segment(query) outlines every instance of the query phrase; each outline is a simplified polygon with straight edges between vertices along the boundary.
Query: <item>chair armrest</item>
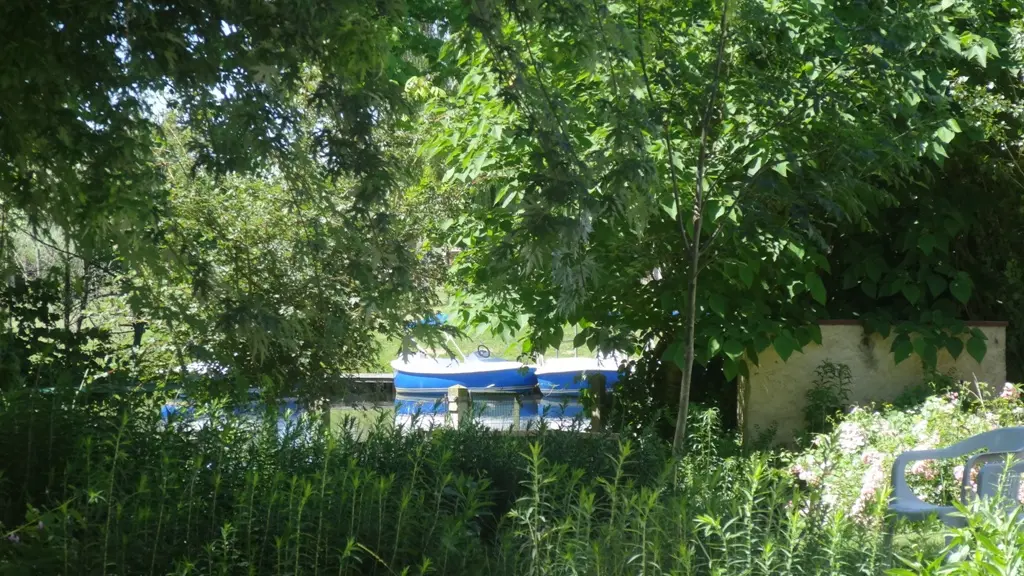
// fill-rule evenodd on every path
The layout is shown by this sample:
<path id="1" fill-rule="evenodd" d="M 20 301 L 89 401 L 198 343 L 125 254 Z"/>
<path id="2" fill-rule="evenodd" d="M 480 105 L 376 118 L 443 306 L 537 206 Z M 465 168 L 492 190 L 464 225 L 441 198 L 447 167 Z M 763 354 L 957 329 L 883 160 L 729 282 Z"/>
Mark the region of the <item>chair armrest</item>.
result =
<path id="1" fill-rule="evenodd" d="M 925 460 L 945 459 L 961 455 L 948 448 L 940 449 L 911 451 L 905 452 L 896 457 L 893 463 L 891 477 L 892 492 L 893 496 L 899 499 L 909 499 L 924 503 L 913 492 L 906 483 L 906 468 L 911 462 Z"/>

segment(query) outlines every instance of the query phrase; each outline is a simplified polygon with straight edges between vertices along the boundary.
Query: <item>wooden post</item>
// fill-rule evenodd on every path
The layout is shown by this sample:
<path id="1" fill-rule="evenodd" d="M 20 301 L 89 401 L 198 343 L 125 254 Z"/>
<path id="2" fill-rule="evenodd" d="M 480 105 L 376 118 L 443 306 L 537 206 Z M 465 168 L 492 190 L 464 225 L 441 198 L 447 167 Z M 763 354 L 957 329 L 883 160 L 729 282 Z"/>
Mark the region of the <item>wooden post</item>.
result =
<path id="1" fill-rule="evenodd" d="M 598 433 L 603 431 L 605 422 L 606 414 L 604 414 L 604 409 L 606 405 L 606 380 L 604 374 L 596 373 L 588 377 L 589 388 L 594 400 L 594 406 L 590 424 L 592 431 Z"/>
<path id="2" fill-rule="evenodd" d="M 331 401 L 327 398 L 321 398 L 320 401 L 321 418 L 326 431 L 331 431 Z"/>
<path id="3" fill-rule="evenodd" d="M 447 396 L 448 400 L 448 413 L 452 427 L 458 428 L 462 422 L 468 422 L 472 418 L 469 391 L 465 386 L 459 385 L 455 385 L 448 388 Z"/>
<path id="4" fill-rule="evenodd" d="M 512 419 L 512 430 L 516 431 L 520 431 L 520 413 L 521 409 L 522 399 L 521 395 L 517 394 L 513 395 L 514 401 Z"/>

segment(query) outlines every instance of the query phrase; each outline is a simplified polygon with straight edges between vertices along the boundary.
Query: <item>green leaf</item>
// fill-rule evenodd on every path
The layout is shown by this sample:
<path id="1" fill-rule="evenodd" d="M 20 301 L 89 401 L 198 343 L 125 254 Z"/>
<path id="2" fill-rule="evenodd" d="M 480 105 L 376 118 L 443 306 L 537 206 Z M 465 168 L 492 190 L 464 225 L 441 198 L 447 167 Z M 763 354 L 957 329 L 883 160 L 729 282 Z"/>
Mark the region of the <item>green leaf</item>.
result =
<path id="1" fill-rule="evenodd" d="M 945 346 L 954 360 L 958 359 L 964 348 L 964 343 L 959 337 L 947 337 Z"/>
<path id="2" fill-rule="evenodd" d="M 818 345 L 822 345 L 822 335 L 820 325 L 816 323 L 814 323 L 807 326 L 808 331 L 810 334 L 810 338 L 812 342 Z"/>
<path id="3" fill-rule="evenodd" d="M 719 219 L 726 211 L 726 207 L 721 202 L 714 200 L 709 200 L 705 206 L 704 213 L 705 217 L 709 219 L 708 222 L 713 223 Z"/>
<path id="4" fill-rule="evenodd" d="M 755 347 L 752 342 L 745 347 L 746 359 L 753 363 L 755 366 L 759 366 L 759 356 Z"/>
<path id="5" fill-rule="evenodd" d="M 743 345 L 739 341 L 733 340 L 727 340 L 723 347 L 723 352 L 729 357 L 734 359 L 742 356 L 744 349 Z"/>
<path id="6" fill-rule="evenodd" d="M 799 343 L 790 335 L 788 331 L 784 331 L 776 337 L 773 342 L 773 346 L 776 352 L 785 363 L 792 355 L 796 351 L 799 349 Z"/>
<path id="7" fill-rule="evenodd" d="M 928 233 L 924 233 L 918 239 L 918 246 L 925 255 L 930 255 L 936 246 L 937 245 L 937 241 L 934 235 Z"/>
<path id="8" fill-rule="evenodd" d="M 825 304 L 827 295 L 825 287 L 819 275 L 812 271 L 805 274 L 805 284 L 814 299 L 821 304 Z"/>
<path id="9" fill-rule="evenodd" d="M 721 348 L 721 344 L 716 336 L 709 337 L 708 346 L 708 359 L 715 357 Z"/>
<path id="10" fill-rule="evenodd" d="M 947 287 L 947 280 L 938 274 L 930 274 L 927 281 L 931 293 L 933 297 L 937 297 L 943 293 Z"/>
<path id="11" fill-rule="evenodd" d="M 966 341 L 966 349 L 969 355 L 979 363 L 983 361 L 987 351 L 987 345 L 985 339 L 973 336 Z"/>
<path id="12" fill-rule="evenodd" d="M 725 314 L 725 301 L 723 296 L 718 293 L 712 293 L 709 297 L 709 305 L 712 311 L 723 318 Z"/>
<path id="13" fill-rule="evenodd" d="M 756 157 L 753 165 L 747 170 L 747 174 L 751 176 L 757 174 L 760 169 L 762 165 L 762 161 L 760 157 Z"/>
<path id="14" fill-rule="evenodd" d="M 674 200 L 675 199 L 670 199 L 666 202 L 661 204 L 661 208 L 674 220 L 676 219 L 678 212 L 678 208 Z"/>
<path id="15" fill-rule="evenodd" d="M 522 350 L 524 354 L 530 354 L 533 349 L 533 340 L 527 337 L 522 340 Z"/>
<path id="16" fill-rule="evenodd" d="M 755 334 L 753 343 L 754 347 L 758 352 L 762 352 L 768 349 L 771 345 L 771 341 L 769 337 L 762 332 L 760 332 Z"/>
<path id="17" fill-rule="evenodd" d="M 908 358 L 914 350 L 914 347 L 909 337 L 905 334 L 899 334 L 893 341 L 890 350 L 893 353 L 895 362 L 897 365 Z"/>
<path id="18" fill-rule="evenodd" d="M 970 278 L 966 273 L 961 271 L 957 273 L 956 279 L 951 283 L 949 285 L 950 291 L 957 300 L 962 303 L 967 303 L 971 296 L 972 290 L 972 282 Z"/>
<path id="19" fill-rule="evenodd" d="M 957 54 L 961 54 L 961 42 L 959 37 L 951 31 L 946 31 L 941 38 L 941 40 L 945 46 Z"/>
<path id="20" fill-rule="evenodd" d="M 985 46 L 981 43 L 977 43 L 968 49 L 965 55 L 966 58 L 975 60 L 983 69 L 987 66 L 987 58 L 988 52 Z"/>
<path id="21" fill-rule="evenodd" d="M 860 285 L 862 290 L 865 294 L 871 298 L 875 298 L 877 293 L 877 284 L 872 281 L 863 281 Z"/>
<path id="22" fill-rule="evenodd" d="M 881 258 L 877 256 L 868 259 L 865 263 L 865 270 L 866 274 L 871 281 L 877 283 L 881 278 L 886 267 L 886 262 Z"/>
<path id="23" fill-rule="evenodd" d="M 912 305 L 917 303 L 921 296 L 921 290 L 917 285 L 909 283 L 905 283 L 902 289 L 902 292 L 904 296 Z"/>
<path id="24" fill-rule="evenodd" d="M 857 285 L 859 280 L 856 271 L 854 267 L 850 267 L 844 272 L 843 279 L 843 290 L 848 290 L 852 288 Z"/>
<path id="25" fill-rule="evenodd" d="M 945 126 L 936 129 L 935 136 L 944 143 L 949 143 L 955 138 L 955 134 L 952 130 Z"/>
<path id="26" fill-rule="evenodd" d="M 789 164 L 789 161 L 784 161 L 775 164 L 772 169 L 783 177 L 786 177 Z"/>
<path id="27" fill-rule="evenodd" d="M 670 343 L 663 354 L 662 359 L 673 363 L 678 367 L 682 369 L 685 365 L 685 347 L 681 339 L 677 338 Z"/>
<path id="28" fill-rule="evenodd" d="M 917 353 L 927 368 L 935 368 L 935 365 L 938 360 L 938 350 L 933 343 L 923 336 L 920 336 L 913 339 L 913 352 Z"/>
<path id="29" fill-rule="evenodd" d="M 934 344 L 927 340 L 921 339 L 925 343 L 921 346 L 921 350 L 918 352 L 927 368 L 934 369 L 937 365 L 937 355 L 938 349 Z"/>
<path id="30" fill-rule="evenodd" d="M 574 336 L 573 343 L 573 348 L 579 348 L 585 344 L 587 336 L 587 330 L 582 330 Z"/>
<path id="31" fill-rule="evenodd" d="M 736 362 L 732 358 L 726 357 L 723 362 L 723 372 L 727 382 L 731 382 L 734 378 L 735 379 L 738 373 L 738 367 Z"/>
<path id="32" fill-rule="evenodd" d="M 744 285 L 748 288 L 752 287 L 754 279 L 753 270 L 749 266 L 745 265 L 740 265 L 738 271 L 740 278 Z"/>

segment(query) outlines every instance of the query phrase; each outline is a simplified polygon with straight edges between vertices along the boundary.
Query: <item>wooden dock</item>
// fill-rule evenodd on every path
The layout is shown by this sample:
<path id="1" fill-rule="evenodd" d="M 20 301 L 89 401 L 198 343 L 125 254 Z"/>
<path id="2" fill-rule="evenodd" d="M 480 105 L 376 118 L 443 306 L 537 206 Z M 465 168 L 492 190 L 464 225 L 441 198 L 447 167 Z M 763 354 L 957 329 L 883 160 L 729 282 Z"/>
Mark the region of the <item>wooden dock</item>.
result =
<path id="1" fill-rule="evenodd" d="M 393 384 L 394 377 L 392 373 L 358 373 L 350 375 L 353 383 L 378 384 Z"/>

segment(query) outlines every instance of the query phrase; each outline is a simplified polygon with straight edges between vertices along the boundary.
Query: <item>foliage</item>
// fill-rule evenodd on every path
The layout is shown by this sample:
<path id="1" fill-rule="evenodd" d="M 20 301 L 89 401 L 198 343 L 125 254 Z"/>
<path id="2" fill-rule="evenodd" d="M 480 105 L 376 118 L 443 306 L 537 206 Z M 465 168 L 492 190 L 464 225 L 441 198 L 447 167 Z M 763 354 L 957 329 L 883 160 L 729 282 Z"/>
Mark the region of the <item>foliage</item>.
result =
<path id="1" fill-rule="evenodd" d="M 22 209 L 33 224 L 55 224 L 72 232 L 76 244 L 100 248 L 103 240 L 112 239 L 127 243 L 120 251 L 151 238 L 145 233 L 164 194 L 155 157 L 153 110 L 162 105 L 183 109 L 183 119 L 203 137 L 190 142 L 200 163 L 224 171 L 250 171 L 289 151 L 300 114 L 295 96 L 301 88 L 309 95 L 304 104 L 328 120 L 317 132 L 318 146 L 332 171 L 366 177 L 363 189 L 368 198 L 381 191 L 388 176 L 371 135 L 376 122 L 400 100 L 400 79 L 414 68 L 394 54 L 413 48 L 412 27 L 393 35 L 392 25 L 407 17 L 417 18 L 421 7 L 395 2 L 379 9 L 357 2 L 300 2 L 255 6 L 202 2 L 187 6 L 123 5 L 112 1 L 85 5 L 7 3 L 2 18 L 2 53 L 8 63 L 0 80 L 5 121 L 2 139 L 4 207 Z M 308 90 L 310 67 L 320 72 Z"/>
<path id="2" fill-rule="evenodd" d="M 0 52 L 7 63 L 0 78 L 0 266 L 4 280 L 28 274 L 16 242 L 23 235 L 60 250 L 62 269 L 41 272 L 37 257 L 35 276 L 59 273 L 64 331 L 81 332 L 68 321 L 99 293 L 114 293 L 114 322 L 148 330 L 155 342 L 151 372 L 164 373 L 197 357 L 236 367 L 240 379 L 278 389 L 328 381 L 343 363 L 356 367 L 372 356 L 371 330 L 397 331 L 407 313 L 426 314 L 422 286 L 417 292 L 415 235 L 394 219 L 387 204 L 405 183 L 390 135 L 406 121 L 405 79 L 430 68 L 445 26 L 438 24 L 439 4 L 397 1 L 374 5 L 358 2 L 293 2 L 253 5 L 200 2 L 187 5 L 8 3 L 0 11 Z M 0 313 L 5 328 L 18 322 L 9 306 Z"/>
<path id="3" fill-rule="evenodd" d="M 428 431 L 396 428 L 382 418 L 365 435 L 356 435 L 351 420 L 330 434 L 319 418 L 302 417 L 282 426 L 273 410 L 256 417 L 232 416 L 228 405 L 212 404 L 199 411 L 217 425 L 173 418 L 165 424 L 158 416 L 163 397 L 132 394 L 96 402 L 77 397 L 23 391 L 5 396 L 0 418 L 0 447 L 11 456 L 0 467 L 0 556 L 8 573 L 106 573 L 278 574 L 325 573 L 548 574 L 828 574 L 875 573 L 902 557 L 913 573 L 932 574 L 943 556 L 942 545 L 928 545 L 914 526 L 902 526 L 892 561 L 882 546 L 886 475 L 880 474 L 899 450 L 950 443 L 992 425 L 1020 424 L 1023 412 L 1017 387 L 1007 386 L 998 398 L 973 399 L 965 394 L 933 397 L 914 410 L 855 411 L 831 434 L 821 435 L 803 453 L 737 455 L 737 444 L 724 441 L 715 411 L 691 411 L 691 449 L 683 460 L 668 460 L 668 447 L 649 435 L 633 443 L 573 432 L 545 432 L 529 437 L 492 432 L 474 425 Z M 951 532 L 955 546 L 966 545 L 950 565 L 975 571 L 989 561 L 1017 557 L 1013 547 L 993 550 L 986 541 L 1017 542 L 1019 524 L 980 504 L 967 510 L 968 526 Z M 931 501 L 949 498 L 958 485 L 953 467 L 925 463 L 907 475 L 915 490 Z"/>
<path id="4" fill-rule="evenodd" d="M 400 335 L 407 317 L 430 309 L 439 272 L 438 260 L 417 250 L 418 230 L 386 210 L 377 210 L 369 217 L 359 208 L 355 181 L 329 178 L 317 163 L 297 160 L 283 167 L 282 173 L 257 179 L 239 176 L 215 177 L 197 166 L 184 148 L 188 135 L 168 126 L 160 154 L 172 186 L 169 202 L 174 218 L 164 234 L 162 246 L 174 259 L 147 266 L 132 276 L 130 303 L 151 322 L 153 330 L 170 334 L 175 349 L 164 365 L 183 365 L 186 358 L 232 367 L 232 378 L 243 388 L 257 386 L 311 398 L 339 388 L 343 373 L 375 363 L 379 335 Z"/>
<path id="5" fill-rule="evenodd" d="M 224 415 L 213 419 L 221 424 L 196 428 L 176 419 L 164 426 L 157 415 L 161 399 L 130 396 L 98 404 L 64 405 L 64 398 L 22 395 L 9 398 L 0 423 L 5 452 L 25 457 L 5 460 L 0 555 L 10 573 L 113 573 L 272 574 L 330 573 L 543 574 L 728 573 L 751 574 L 844 572 L 845 568 L 870 570 L 881 561 L 880 537 L 838 515 L 812 523 L 804 507 L 813 501 L 765 456 L 733 457 L 714 441 L 719 434 L 713 412 L 692 423 L 697 444 L 679 468 L 667 467 L 665 446 L 652 440 L 618 445 L 608 438 L 553 432 L 526 439 L 469 427 L 431 432 L 399 431 L 382 422 L 359 442 L 348 429 L 331 436 L 315 420 L 302 420 L 281 430 L 272 416 L 250 420 Z"/>
<path id="6" fill-rule="evenodd" d="M 841 363 L 836 363 L 826 360 L 815 369 L 815 379 L 811 388 L 807 393 L 806 404 L 804 412 L 807 429 L 810 433 L 821 433 L 826 432 L 832 418 L 839 414 L 847 407 L 849 400 L 850 385 L 852 381 L 852 376 L 849 366 Z"/>
<path id="7" fill-rule="evenodd" d="M 935 129 L 943 150 L 932 164 L 922 165 L 904 185 L 891 187 L 891 205 L 870 213 L 864 228 L 837 227 L 823 239 L 834 248 L 829 260 L 836 273 L 826 281 L 829 291 L 839 296 L 829 303 L 832 315 L 864 317 L 869 331 L 897 335 L 892 348 L 899 362 L 913 354 L 933 369 L 937 355 L 944 351 L 955 357 L 965 352 L 977 359 L 985 354 L 986 342 L 978 332 L 969 330 L 958 319 L 1010 320 L 1008 366 L 1012 378 L 1022 366 L 1017 358 L 1018 278 L 1022 210 L 1021 133 L 1024 123 L 1019 95 L 1021 69 L 1024 64 L 1024 27 L 1019 10 L 1005 3 L 942 5 L 952 19 L 942 42 L 950 49 L 935 54 L 947 63 L 946 77 L 929 80 L 947 85 L 948 103 L 955 122 Z"/>
<path id="8" fill-rule="evenodd" d="M 901 359 L 912 350 L 929 366 L 940 348 L 960 346 L 977 358 L 985 353 L 984 339 L 966 330 L 962 321 L 973 293 L 969 269 L 943 256 L 945 242 L 960 238 L 966 229 L 915 221 L 914 227 L 884 228 L 884 218 L 911 219 L 918 207 L 910 202 L 924 173 L 937 173 L 958 133 L 977 130 L 1014 105 L 1006 100 L 985 108 L 953 94 L 955 85 L 978 86 L 990 76 L 1002 79 L 1009 95 L 1019 56 L 1018 17 L 1005 3 L 912 3 L 894 11 L 818 3 L 740 2 L 722 4 L 661 2 L 572 3 L 570 7 L 493 2 L 474 3 L 468 29 L 452 36 L 447 56 L 465 67 L 461 82 L 427 111 L 440 130 L 426 151 L 450 164 L 443 180 L 469 184 L 477 202 L 447 238 L 464 249 L 455 267 L 466 284 L 487 295 L 471 315 L 500 325 L 527 316 L 532 333 L 522 342 L 526 353 L 559 340 L 564 323 L 581 326 L 579 344 L 639 351 L 649 340 L 668 340 L 659 357 L 682 367 L 681 414 L 685 412 L 692 355 L 703 365 L 720 357 L 728 380 L 746 372 L 762 350 L 773 347 L 783 359 L 820 338 L 814 320 L 834 314 L 868 318 L 868 329 L 887 333 L 896 324 Z M 914 247 L 914 254 L 894 265 L 884 296 L 906 292 L 910 308 L 889 306 L 886 300 L 865 304 L 844 292 L 857 287 L 876 299 L 882 271 L 867 267 L 856 246 L 861 230 L 885 254 Z M 929 278 L 935 295 L 923 298 Z M 698 273 L 705 290 L 695 293 Z"/>
<path id="9" fill-rule="evenodd" d="M 1023 560 L 1021 526 L 1019 519 L 1021 507 L 1005 506 L 1001 502 L 975 500 L 969 506 L 957 505 L 961 512 L 967 519 L 966 526 L 949 530 L 946 536 L 950 540 L 946 549 L 949 553 L 947 562 L 929 558 L 920 552 L 906 562 L 907 567 L 890 572 L 895 576 L 954 574 L 995 576 L 1014 573 Z"/>
<path id="10" fill-rule="evenodd" d="M 1019 388 L 1007 383 L 997 397 L 986 398 L 979 395 L 973 382 L 939 395 L 930 396 L 919 406 L 857 408 L 843 418 L 834 431 L 815 436 L 808 449 L 793 458 L 792 473 L 809 486 L 820 490 L 819 496 L 828 507 L 857 516 L 871 510 L 883 496 L 893 459 L 901 452 L 945 447 L 979 433 L 999 427 L 1020 426 L 1024 421 L 1024 406 L 1021 402 Z M 958 501 L 960 491 L 959 475 L 963 474 L 963 462 L 925 460 L 914 463 L 908 470 L 908 484 L 925 500 L 933 503 Z"/>

